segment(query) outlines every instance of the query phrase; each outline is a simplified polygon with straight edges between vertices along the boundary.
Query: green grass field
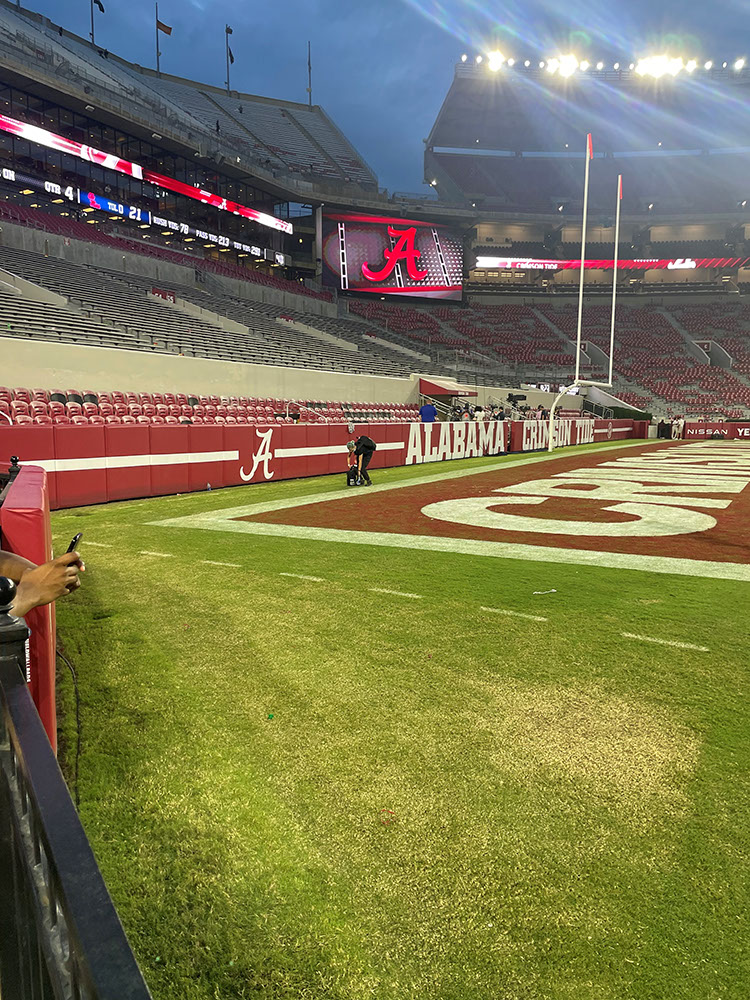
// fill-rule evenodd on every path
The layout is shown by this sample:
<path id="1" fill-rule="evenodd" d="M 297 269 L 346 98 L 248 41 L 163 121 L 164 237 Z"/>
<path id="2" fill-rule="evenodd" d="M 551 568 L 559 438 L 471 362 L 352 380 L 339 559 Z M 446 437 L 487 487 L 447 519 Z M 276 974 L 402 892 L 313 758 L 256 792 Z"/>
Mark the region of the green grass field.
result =
<path id="1" fill-rule="evenodd" d="M 80 529 L 87 570 L 82 590 L 58 605 L 58 630 L 64 649 L 77 667 L 82 698 L 81 817 L 155 1000 L 203 1000 L 238 997 L 423 1000 L 746 1000 L 750 983 L 748 633 L 747 583 L 502 559 L 160 527 L 153 520 L 342 488 L 340 476 L 73 510 L 52 515 L 56 552 Z M 59 675 L 63 764 L 70 775 L 76 737 L 71 680 Z M 378 484 L 440 475 L 441 466 L 379 471 Z M 709 653 L 628 641 L 622 630 L 709 647 Z M 482 605 L 547 617 L 547 622 L 481 612 Z M 388 586 L 425 596 L 418 600 L 368 590 Z M 496 459 L 449 464 L 479 470 Z M 321 583 L 278 575 L 287 572 L 323 578 Z"/>

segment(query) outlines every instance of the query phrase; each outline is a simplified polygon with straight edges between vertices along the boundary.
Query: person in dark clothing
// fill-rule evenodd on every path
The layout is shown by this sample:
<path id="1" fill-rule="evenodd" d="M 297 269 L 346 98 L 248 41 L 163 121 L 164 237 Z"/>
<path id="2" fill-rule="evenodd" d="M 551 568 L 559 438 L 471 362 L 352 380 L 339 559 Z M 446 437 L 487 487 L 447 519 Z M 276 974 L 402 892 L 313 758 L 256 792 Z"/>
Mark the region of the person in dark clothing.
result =
<path id="1" fill-rule="evenodd" d="M 367 471 L 368 466 L 377 446 L 373 440 L 365 435 L 363 435 L 358 438 L 347 443 L 347 447 L 349 452 L 349 464 L 350 466 L 356 463 L 360 479 L 364 479 L 364 485 L 371 486 L 372 482 Z"/>

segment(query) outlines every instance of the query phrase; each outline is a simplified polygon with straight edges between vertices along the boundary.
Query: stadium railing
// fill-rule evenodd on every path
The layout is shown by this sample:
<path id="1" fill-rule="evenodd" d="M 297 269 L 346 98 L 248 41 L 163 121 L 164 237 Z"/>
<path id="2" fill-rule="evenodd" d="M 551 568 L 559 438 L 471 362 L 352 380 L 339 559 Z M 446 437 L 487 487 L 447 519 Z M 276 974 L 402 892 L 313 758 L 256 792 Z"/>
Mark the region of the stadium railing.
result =
<path id="1" fill-rule="evenodd" d="M 4 1000 L 27 1000 L 31 998 L 89 1000 L 150 1000 L 150 995 L 107 890 L 25 681 L 27 626 L 7 613 L 15 594 L 15 584 L 0 577 L 0 887 L 0 993 Z"/>

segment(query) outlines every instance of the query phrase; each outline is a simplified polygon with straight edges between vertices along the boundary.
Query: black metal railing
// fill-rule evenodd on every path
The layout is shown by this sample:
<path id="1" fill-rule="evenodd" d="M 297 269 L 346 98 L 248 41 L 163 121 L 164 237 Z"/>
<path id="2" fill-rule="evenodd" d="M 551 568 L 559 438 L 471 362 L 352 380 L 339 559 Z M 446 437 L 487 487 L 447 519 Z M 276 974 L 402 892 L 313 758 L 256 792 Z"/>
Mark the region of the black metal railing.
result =
<path id="1" fill-rule="evenodd" d="M 6 1000 L 150 1000 L 150 994 L 129 945 L 25 682 L 27 626 L 7 613 L 15 594 L 15 585 L 0 576 L 0 995 Z"/>

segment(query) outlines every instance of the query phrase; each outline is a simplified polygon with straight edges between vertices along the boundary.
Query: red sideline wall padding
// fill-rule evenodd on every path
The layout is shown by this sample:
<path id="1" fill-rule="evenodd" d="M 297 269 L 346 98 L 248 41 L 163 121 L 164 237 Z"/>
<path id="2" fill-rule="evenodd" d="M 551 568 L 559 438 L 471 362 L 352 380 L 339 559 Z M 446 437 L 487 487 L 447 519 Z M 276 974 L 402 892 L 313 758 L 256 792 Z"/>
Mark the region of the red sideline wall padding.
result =
<path id="1" fill-rule="evenodd" d="M 709 439 L 716 434 L 730 440 L 740 439 L 750 442 L 750 423 L 705 422 L 686 423 L 683 432 L 683 438 L 691 440 L 702 440 Z"/>
<path id="2" fill-rule="evenodd" d="M 9 488 L 0 511 L 0 524 L 3 548 L 39 564 L 46 562 L 52 558 L 47 475 L 43 469 L 28 465 L 23 467 Z M 55 667 L 55 613 L 53 605 L 32 609 L 25 618 L 31 631 L 30 646 L 30 690 L 53 749 L 56 751 Z M 33 433 L 37 428 L 27 428 Z"/>
<path id="3" fill-rule="evenodd" d="M 49 475 L 51 506 L 56 509 L 110 501 L 202 490 L 210 484 L 212 488 L 343 472 L 347 461 L 346 442 L 353 436 L 369 435 L 379 445 L 371 463 L 373 469 L 537 449 L 546 446 L 546 425 L 543 421 L 515 422 L 489 422 L 424 423 L 359 425 L 354 435 L 343 425 L 220 426 L 192 425 L 79 426 L 67 425 L 51 428 L 16 426 L 0 427 L 0 465 L 8 463 L 11 455 L 18 455 L 22 463 L 32 463 L 45 469 Z M 562 420 L 561 443 L 582 443 L 595 440 L 617 440 L 636 436 L 633 421 Z"/>

